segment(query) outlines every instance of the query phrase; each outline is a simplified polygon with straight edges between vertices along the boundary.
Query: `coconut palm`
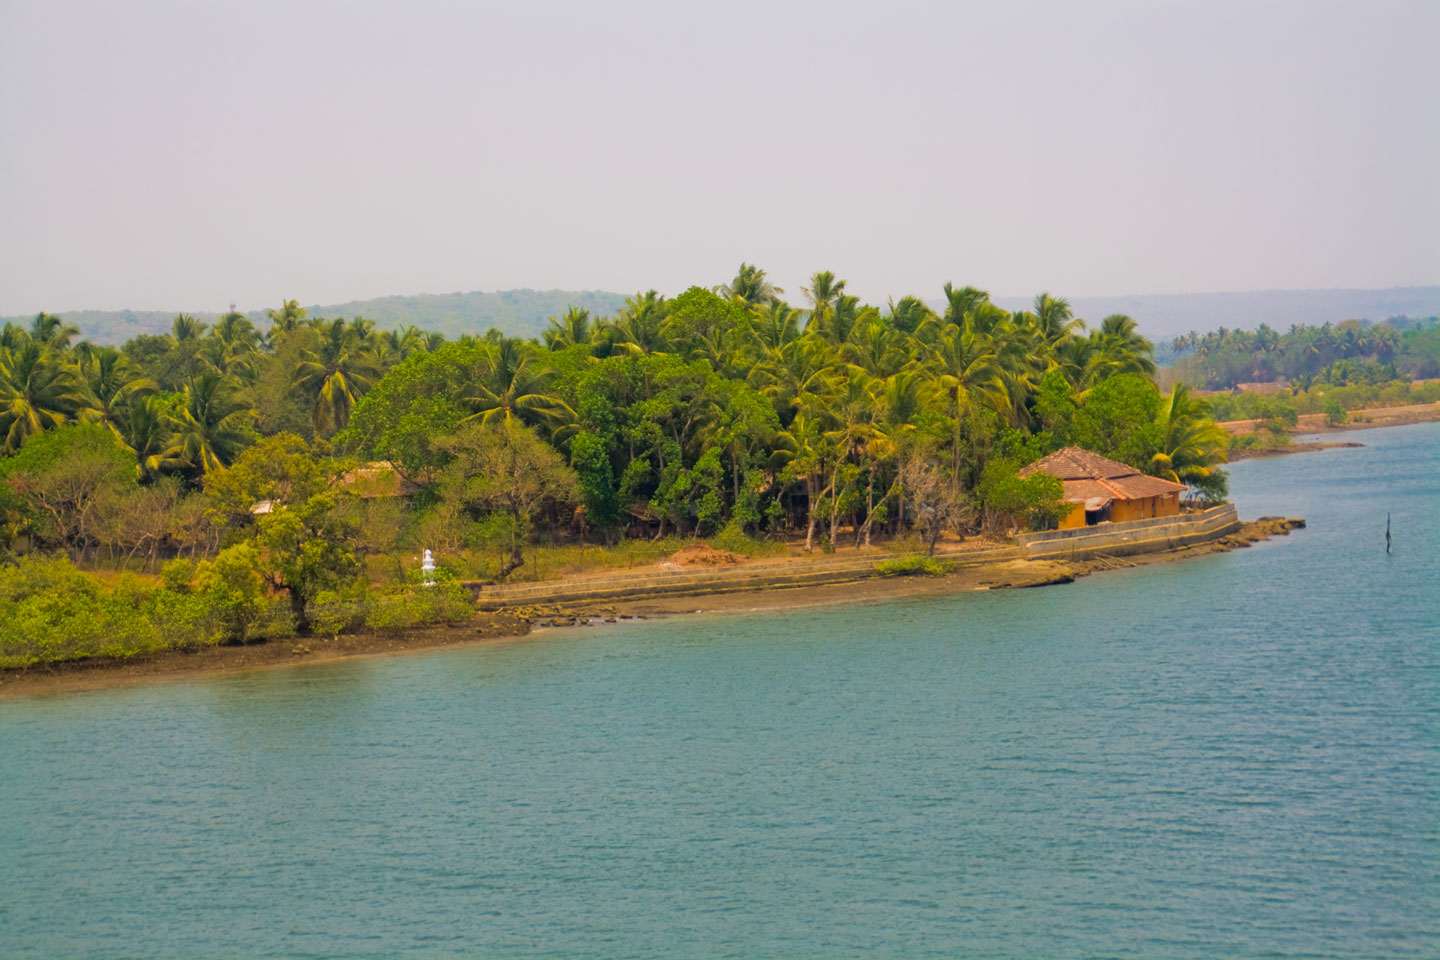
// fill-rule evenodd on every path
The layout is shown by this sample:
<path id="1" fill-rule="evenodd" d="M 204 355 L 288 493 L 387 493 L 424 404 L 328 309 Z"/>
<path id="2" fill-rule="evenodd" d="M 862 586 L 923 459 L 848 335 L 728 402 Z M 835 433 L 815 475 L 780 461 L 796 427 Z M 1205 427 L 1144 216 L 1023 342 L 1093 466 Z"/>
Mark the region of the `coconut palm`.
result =
<path id="1" fill-rule="evenodd" d="M 83 406 L 83 395 L 71 371 L 62 364 L 54 353 L 31 339 L 14 348 L 0 351 L 0 430 L 3 434 L 3 450 L 14 453 L 29 436 L 63 424 Z"/>
<path id="2" fill-rule="evenodd" d="M 77 364 L 79 382 L 83 389 L 84 410 L 81 415 L 86 419 L 102 422 L 118 433 L 118 424 L 125 408 L 133 399 L 159 390 L 159 386 L 153 379 L 138 375 L 128 357 L 112 347 L 96 347 L 85 353 Z"/>
<path id="3" fill-rule="evenodd" d="M 753 321 L 750 325 L 750 335 L 762 354 L 777 351 L 800 336 L 799 324 L 801 313 L 783 301 L 773 300 L 752 309 Z"/>
<path id="4" fill-rule="evenodd" d="M 484 423 L 520 421 L 533 425 L 557 425 L 574 419 L 574 412 L 560 397 L 547 391 L 552 377 L 522 340 L 505 338 L 489 349 L 471 389 L 475 392 L 464 400 L 474 412 L 467 419 Z"/>
<path id="5" fill-rule="evenodd" d="M 943 319 L 951 324 L 960 325 L 966 317 L 973 314 L 983 305 L 991 305 L 989 292 L 970 286 L 957 288 L 947 282 L 943 289 L 946 301 L 946 308 Z"/>
<path id="6" fill-rule="evenodd" d="M 1048 344 L 1055 344 L 1070 336 L 1083 325 L 1075 318 L 1068 300 L 1044 292 L 1036 296 L 1033 305 L 1033 313 L 1041 333 Z"/>
<path id="7" fill-rule="evenodd" d="M 283 301 L 281 307 L 277 309 L 268 309 L 266 312 L 271 322 L 271 327 L 266 336 L 272 337 L 278 333 L 286 334 L 292 332 L 302 324 L 306 317 L 307 311 L 299 305 L 298 301 L 291 299 Z"/>
<path id="8" fill-rule="evenodd" d="M 627 299 L 624 306 L 606 329 L 607 338 L 617 349 L 632 353 L 653 353 L 666 351 L 668 346 L 663 335 L 663 327 L 667 309 L 666 299 L 653 289 Z"/>
<path id="9" fill-rule="evenodd" d="M 1151 457 L 1149 472 L 1175 482 L 1204 486 L 1207 479 L 1212 477 L 1228 450 L 1229 435 L 1210 418 L 1208 405 L 1204 400 L 1194 397 L 1186 385 L 1178 383 L 1163 400 L 1156 418 L 1159 435 L 1158 449 Z"/>
<path id="10" fill-rule="evenodd" d="M 595 331 L 589 310 L 571 305 L 562 316 L 549 318 L 549 327 L 543 333 L 544 342 L 552 350 L 560 350 L 580 344 L 590 345 Z"/>
<path id="11" fill-rule="evenodd" d="M 742 302 L 752 307 L 776 300 L 785 291 L 768 282 L 765 271 L 751 264 L 742 262 L 735 277 L 727 284 L 723 284 L 715 288 L 716 293 Z"/>
<path id="12" fill-rule="evenodd" d="M 179 458 L 201 475 L 223 469 L 251 439 L 249 422 L 253 414 L 248 405 L 235 396 L 223 377 L 218 372 L 206 370 L 193 377 L 184 387 L 179 409 L 170 415 Z"/>
<path id="13" fill-rule="evenodd" d="M 29 337 L 37 343 L 57 349 L 63 349 L 69 346 L 71 339 L 80 332 L 76 326 L 65 323 L 60 317 L 40 311 L 32 320 Z"/>
<path id="14" fill-rule="evenodd" d="M 957 324 L 946 322 L 930 346 L 924 364 L 930 373 L 932 387 L 952 424 L 952 477 L 958 482 L 961 466 L 962 431 L 965 419 L 975 409 L 989 409 L 1005 415 L 1011 407 L 1003 373 L 990 338 L 972 329 L 968 323 Z"/>
<path id="15" fill-rule="evenodd" d="M 294 373 L 294 381 L 297 388 L 312 397 L 312 416 L 317 430 L 339 431 L 348 423 L 350 412 L 379 375 L 379 370 L 358 328 L 338 318 L 324 323 L 318 348 L 304 350 Z"/>
<path id="16" fill-rule="evenodd" d="M 833 316 L 836 303 L 844 293 L 846 281 L 836 278 L 833 272 L 826 270 L 813 274 L 810 281 L 810 286 L 802 288 L 802 292 L 810 302 L 811 308 L 806 328 L 808 332 L 824 332 Z"/>
<path id="17" fill-rule="evenodd" d="M 892 298 L 889 302 L 889 324 L 905 334 L 913 335 L 925 324 L 934 319 L 934 312 L 918 297 L 906 296 L 897 301 Z"/>
<path id="18" fill-rule="evenodd" d="M 137 473 L 141 480 L 153 480 L 162 473 L 183 467 L 186 463 L 184 451 L 177 441 L 174 425 L 175 418 L 178 413 L 175 395 L 164 397 L 153 395 L 132 395 L 117 413 L 116 424 L 119 435 L 135 456 Z"/>

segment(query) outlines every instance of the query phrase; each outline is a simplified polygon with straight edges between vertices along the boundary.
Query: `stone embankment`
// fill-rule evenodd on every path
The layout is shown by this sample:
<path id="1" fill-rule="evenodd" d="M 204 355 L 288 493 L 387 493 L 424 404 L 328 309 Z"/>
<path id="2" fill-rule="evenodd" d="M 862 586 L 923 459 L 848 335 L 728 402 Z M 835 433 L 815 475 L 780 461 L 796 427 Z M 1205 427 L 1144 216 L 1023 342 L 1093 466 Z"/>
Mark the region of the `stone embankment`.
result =
<path id="1" fill-rule="evenodd" d="M 1243 525 L 1231 503 L 1216 507 L 1175 516 L 1023 535 L 1012 545 L 943 550 L 936 553 L 952 571 L 985 589 L 1064 583 L 1108 564 L 1129 566 L 1117 558 L 1150 554 L 1161 560 L 1165 554 L 1184 555 L 1243 546 L 1304 524 L 1303 520 L 1269 518 Z M 874 579 L 883 576 L 877 565 L 884 557 L 870 556 L 835 559 L 773 561 L 741 564 L 720 568 L 624 572 L 554 581 L 496 585 L 473 583 L 479 610 L 533 611 L 539 614 L 529 620 L 580 615 L 561 611 L 582 606 L 599 615 L 602 605 L 650 599 L 833 585 Z"/>

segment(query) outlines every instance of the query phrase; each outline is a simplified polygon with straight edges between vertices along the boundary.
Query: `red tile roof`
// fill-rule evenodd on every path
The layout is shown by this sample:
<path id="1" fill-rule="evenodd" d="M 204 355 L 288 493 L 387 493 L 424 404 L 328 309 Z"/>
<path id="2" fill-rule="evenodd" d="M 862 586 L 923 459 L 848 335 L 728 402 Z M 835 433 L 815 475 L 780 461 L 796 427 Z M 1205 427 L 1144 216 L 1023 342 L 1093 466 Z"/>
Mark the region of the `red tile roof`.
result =
<path id="1" fill-rule="evenodd" d="M 1043 472 L 1061 479 L 1065 501 L 1082 502 L 1094 499 L 1113 500 L 1136 500 L 1183 491 L 1185 485 L 1144 474 L 1129 465 L 1105 458 L 1088 450 L 1073 446 L 1064 448 L 1020 470 L 1021 477 Z"/>

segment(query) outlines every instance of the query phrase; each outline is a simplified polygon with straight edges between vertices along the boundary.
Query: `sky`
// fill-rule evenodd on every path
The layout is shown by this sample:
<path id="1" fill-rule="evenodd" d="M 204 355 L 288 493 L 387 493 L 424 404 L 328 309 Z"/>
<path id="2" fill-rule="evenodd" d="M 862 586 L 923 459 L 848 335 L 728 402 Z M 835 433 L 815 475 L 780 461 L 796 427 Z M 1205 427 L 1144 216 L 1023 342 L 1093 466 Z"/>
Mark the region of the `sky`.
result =
<path id="1" fill-rule="evenodd" d="M 1294 2 L 822 3 L 535 0 L 520 2 L 95 2 L 0 0 L 0 314 L 105 308 L 209 310 L 411 293 L 523 287 L 671 292 L 726 280 L 742 260 L 759 264 L 796 299 L 811 272 L 831 268 L 869 301 L 912 293 L 934 298 L 947 280 L 1013 296 L 1046 290 L 1065 295 L 1418 285 L 1440 283 L 1440 75 L 1434 61 L 1440 2 Z"/>

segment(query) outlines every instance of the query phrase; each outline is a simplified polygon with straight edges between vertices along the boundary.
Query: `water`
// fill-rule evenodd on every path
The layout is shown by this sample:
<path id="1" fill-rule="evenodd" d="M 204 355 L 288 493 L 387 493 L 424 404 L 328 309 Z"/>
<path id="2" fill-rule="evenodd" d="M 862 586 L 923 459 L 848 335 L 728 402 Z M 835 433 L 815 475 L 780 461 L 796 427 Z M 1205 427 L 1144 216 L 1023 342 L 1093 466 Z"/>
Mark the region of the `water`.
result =
<path id="1" fill-rule="evenodd" d="M 1233 486 L 1243 514 L 1305 514 L 1311 529 L 1246 551 L 1090 578 L 1071 586 L 766 615 L 701 618 L 552 634 L 545 641 L 0 703 L 0 955 L 8 958 L 437 957 L 1434 957 L 1440 954 L 1440 424 L 1356 434 L 1370 446 L 1236 465 Z M 1382 549 L 1385 511 L 1394 513 L 1396 553 Z"/>

